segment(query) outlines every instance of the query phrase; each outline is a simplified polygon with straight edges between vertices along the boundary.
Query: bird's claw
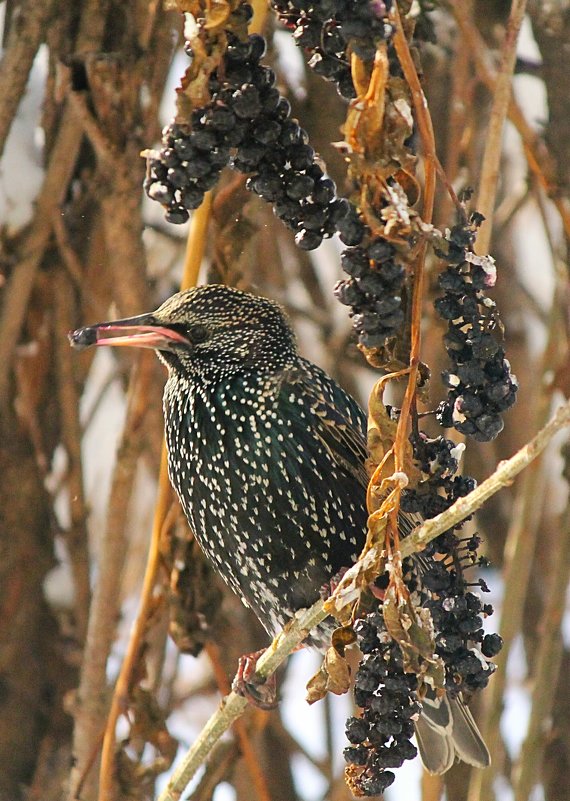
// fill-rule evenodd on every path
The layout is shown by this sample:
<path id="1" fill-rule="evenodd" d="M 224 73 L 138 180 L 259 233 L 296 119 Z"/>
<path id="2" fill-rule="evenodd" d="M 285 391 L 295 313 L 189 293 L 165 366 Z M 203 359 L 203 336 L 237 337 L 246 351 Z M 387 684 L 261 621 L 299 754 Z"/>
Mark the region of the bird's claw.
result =
<path id="1" fill-rule="evenodd" d="M 261 679 L 256 673 L 258 657 L 265 651 L 261 650 L 240 657 L 237 671 L 232 683 L 232 690 L 246 699 L 255 706 L 264 710 L 274 709 L 277 705 L 277 692 L 276 679 L 274 673 L 266 679 Z"/>
<path id="2" fill-rule="evenodd" d="M 347 567 L 343 567 L 327 582 L 322 585 L 319 592 L 320 598 L 324 601 L 328 599 L 334 592 L 339 585 L 343 578 L 349 568 Z"/>

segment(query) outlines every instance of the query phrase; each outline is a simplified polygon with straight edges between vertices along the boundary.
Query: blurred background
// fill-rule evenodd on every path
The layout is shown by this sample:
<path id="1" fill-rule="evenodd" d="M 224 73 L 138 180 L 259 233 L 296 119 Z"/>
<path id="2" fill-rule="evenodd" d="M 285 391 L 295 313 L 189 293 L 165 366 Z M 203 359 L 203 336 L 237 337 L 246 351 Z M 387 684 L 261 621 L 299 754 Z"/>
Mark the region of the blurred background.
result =
<path id="1" fill-rule="evenodd" d="M 163 427 L 160 397 L 165 372 L 151 353 L 71 352 L 66 333 L 82 324 L 151 310 L 181 286 L 190 226 L 166 224 L 160 206 L 142 197 L 145 163 L 139 152 L 155 145 L 174 112 L 175 88 L 187 66 L 180 13 L 155 0 L 119 3 L 114 0 L 5 0 L 0 6 L 3 30 L 0 88 L 0 799 L 98 799 L 98 760 L 110 698 L 137 610 L 154 516 Z M 474 777 L 466 766 L 454 767 L 443 779 L 424 776 L 418 761 L 403 767 L 385 797 L 390 801 L 526 801 L 564 801 L 570 797 L 570 622 L 565 602 L 570 564 L 570 533 L 563 435 L 508 489 L 494 497 L 468 526 L 483 535 L 492 565 L 485 575 L 497 611 L 487 624 L 506 638 L 499 668 L 475 711 L 491 746 L 493 767 Z M 519 42 L 510 116 L 504 132 L 492 250 L 499 276 L 494 294 L 505 328 L 507 353 L 520 384 L 517 406 L 507 413 L 504 432 L 493 443 L 468 443 L 463 470 L 481 480 L 531 438 L 570 389 L 568 342 L 568 266 L 570 151 L 570 4 L 529 2 Z M 240 655 L 266 645 L 266 634 L 206 566 L 173 499 L 168 497 L 158 587 L 127 714 L 118 718 L 118 799 L 153 799 L 175 759 L 193 740 L 226 691 Z M 346 310 L 331 293 L 340 276 L 340 243 L 329 239 L 313 254 L 300 251 L 269 205 L 245 190 L 245 177 L 226 172 L 200 219 L 207 226 L 199 282 L 220 281 L 259 292 L 284 303 L 296 329 L 303 354 L 324 368 L 364 405 L 378 373 L 368 367 L 355 344 Z M 280 674 L 282 705 L 270 714 L 250 709 L 194 783 L 189 798 L 219 801 L 349 801 L 343 779 L 344 720 L 350 711 L 351 698 L 327 699 L 310 708 L 304 703 L 305 683 L 318 666 L 316 655 L 300 652 Z M 478 185 L 493 93 L 510 5 L 504 0 L 433 3 L 434 43 L 423 45 L 420 60 L 441 163 L 456 189 Z M 342 195 L 347 186 L 344 160 L 332 143 L 341 140 L 347 104 L 307 66 L 291 35 L 258 3 L 269 48 L 266 58 Z M 437 262 L 428 260 L 422 360 L 431 367 L 430 407 L 444 396 L 438 375 L 445 365 L 442 324 L 433 311 Z M 443 189 L 437 196 L 435 222 L 442 230 L 454 223 L 452 205 Z"/>

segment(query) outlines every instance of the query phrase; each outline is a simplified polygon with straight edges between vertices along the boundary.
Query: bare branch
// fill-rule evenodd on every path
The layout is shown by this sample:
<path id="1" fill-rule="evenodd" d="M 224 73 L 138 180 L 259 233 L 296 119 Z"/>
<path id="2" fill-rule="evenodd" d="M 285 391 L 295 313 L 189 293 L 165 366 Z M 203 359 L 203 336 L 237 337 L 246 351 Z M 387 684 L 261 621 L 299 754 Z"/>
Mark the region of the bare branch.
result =
<path id="1" fill-rule="evenodd" d="M 75 326 L 75 309 L 74 294 L 68 277 L 61 269 L 56 277 L 55 288 L 55 318 L 58 327 L 54 332 L 56 347 L 57 385 L 61 414 L 62 439 L 66 450 L 69 463 L 68 476 L 70 525 L 66 535 L 66 543 L 73 573 L 77 635 L 80 642 L 84 642 L 86 634 L 91 593 L 90 588 L 89 551 L 87 528 L 87 510 L 84 491 L 81 449 L 81 429 L 79 417 L 79 400 L 73 365 L 74 356 L 69 346 L 66 333 Z"/>
<path id="2" fill-rule="evenodd" d="M 494 210 L 502 149 L 503 130 L 510 103 L 512 91 L 512 79 L 516 57 L 517 40 L 526 9 L 526 0 L 513 0 L 502 49 L 503 57 L 501 66 L 495 86 L 494 96 L 484 154 L 477 203 L 478 211 L 486 217 L 478 235 L 477 244 L 479 252 L 484 254 L 488 253 L 492 234 Z"/>
<path id="3" fill-rule="evenodd" d="M 99 577 L 93 594 L 75 715 L 74 748 L 76 763 L 70 784 L 70 799 L 82 798 L 91 801 L 96 797 L 97 773 L 93 764 L 93 754 L 99 750 L 108 707 L 107 661 L 116 633 L 117 623 L 120 618 L 121 580 L 127 548 L 125 532 L 129 504 L 142 442 L 137 432 L 141 430 L 148 407 L 148 394 L 152 379 L 154 365 L 151 354 L 143 354 L 138 368 L 133 376 L 125 423 L 115 465 L 105 531 L 101 539 L 98 572 Z M 79 794 L 79 783 L 82 787 Z"/>
<path id="4" fill-rule="evenodd" d="M 540 629 L 541 635 L 533 680 L 532 703 L 529 725 L 519 760 L 514 797 L 516 801 L 527 801 L 534 785 L 540 779 L 540 768 L 549 731 L 548 721 L 552 713 L 557 684 L 553 677 L 558 676 L 562 660 L 563 650 L 561 623 L 565 608 L 565 599 L 570 577 L 570 509 L 567 509 L 563 519 L 559 537 L 557 537 L 555 549 L 551 553 L 553 572 L 546 596 L 547 600 Z"/>
<path id="5" fill-rule="evenodd" d="M 38 3 L 34 0 L 27 0 L 16 8 L 13 14 L 4 54 L 0 63 L 0 157 L 2 156 L 9 132 L 27 83 L 34 59 L 45 34 L 46 24 L 52 12 L 53 0 Z"/>

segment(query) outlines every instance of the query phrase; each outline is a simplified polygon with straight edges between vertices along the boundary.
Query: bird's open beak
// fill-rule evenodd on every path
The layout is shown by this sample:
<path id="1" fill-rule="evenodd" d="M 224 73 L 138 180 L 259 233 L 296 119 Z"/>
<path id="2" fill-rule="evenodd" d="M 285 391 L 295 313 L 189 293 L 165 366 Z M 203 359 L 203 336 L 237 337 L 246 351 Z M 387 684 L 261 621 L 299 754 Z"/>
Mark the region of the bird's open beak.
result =
<path id="1" fill-rule="evenodd" d="M 83 349 L 93 345 L 101 345 L 149 348 L 159 350 L 172 350 L 175 345 L 191 345 L 190 341 L 174 329 L 160 324 L 149 313 L 135 317 L 108 322 L 104 322 L 91 326 L 81 328 L 69 333 L 68 337 L 72 346 L 77 349 Z"/>

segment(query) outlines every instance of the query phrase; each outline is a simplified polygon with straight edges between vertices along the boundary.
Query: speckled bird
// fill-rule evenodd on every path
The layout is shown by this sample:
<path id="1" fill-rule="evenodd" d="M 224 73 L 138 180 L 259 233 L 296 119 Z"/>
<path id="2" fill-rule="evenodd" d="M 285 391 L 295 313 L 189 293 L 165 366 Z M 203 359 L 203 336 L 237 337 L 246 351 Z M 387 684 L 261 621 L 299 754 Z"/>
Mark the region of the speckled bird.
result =
<path id="1" fill-rule="evenodd" d="M 169 475 L 196 539 L 222 577 L 273 636 L 299 610 L 318 600 L 320 588 L 357 559 L 365 540 L 367 517 L 365 501 L 366 417 L 356 402 L 325 372 L 299 355 L 294 334 L 281 307 L 270 300 L 221 285 L 207 285 L 176 294 L 152 313 L 84 328 L 70 335 L 73 346 L 120 345 L 154 348 L 169 371 L 163 398 Z M 425 711 L 420 749 L 426 767 L 436 773 L 449 768 L 456 756 L 479 766 L 488 763 L 488 754 L 470 714 L 459 699 L 444 699 Z M 322 647 L 331 633 L 326 624 L 311 640 Z"/>

